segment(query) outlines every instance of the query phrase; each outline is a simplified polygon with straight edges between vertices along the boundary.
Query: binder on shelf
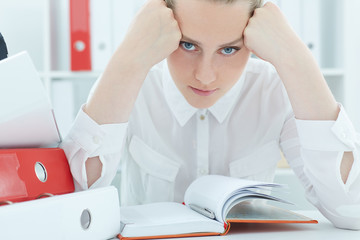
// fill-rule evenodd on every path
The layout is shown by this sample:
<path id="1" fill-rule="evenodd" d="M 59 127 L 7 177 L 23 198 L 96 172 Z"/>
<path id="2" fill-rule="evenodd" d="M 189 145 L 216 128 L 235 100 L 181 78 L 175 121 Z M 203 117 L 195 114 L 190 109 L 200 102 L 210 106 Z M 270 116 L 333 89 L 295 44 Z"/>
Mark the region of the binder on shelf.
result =
<path id="1" fill-rule="evenodd" d="M 112 0 L 90 0 L 91 36 L 91 52 L 92 66 L 92 70 L 97 71 L 103 71 L 110 59 L 113 51 L 112 46 L 112 38 L 111 40 L 112 32 Z M 117 2 L 123 2 L 122 0 Z"/>
<path id="2" fill-rule="evenodd" d="M 320 38 L 321 30 L 321 4 L 320 0 L 302 0 L 302 19 L 303 23 L 302 30 L 302 39 L 311 51 L 318 64 L 321 66 L 321 36 Z"/>
<path id="3" fill-rule="evenodd" d="M 90 0 L 90 10 L 91 42 L 91 54 L 92 70 L 97 71 L 103 71 L 108 63 L 111 57 L 122 41 L 125 35 L 135 13 L 135 1 L 104 0 Z"/>
<path id="4" fill-rule="evenodd" d="M 321 48 L 320 50 L 321 44 L 321 4 L 320 0 L 276 0 L 276 2 L 286 17 L 289 23 L 293 28 L 294 30 L 311 51 L 317 62 L 321 65 Z"/>
<path id="5" fill-rule="evenodd" d="M 69 0 L 70 16 L 70 42 L 71 70 L 74 71 L 88 71 L 92 69 L 91 60 L 91 53 L 90 30 L 90 0 Z"/>
<path id="6" fill-rule="evenodd" d="M 74 192 L 74 184 L 66 156 L 63 150 L 59 148 L 38 148 L 36 149 L 0 149 L 0 204 L 26 201 L 49 196 L 69 193 Z"/>
<path id="7" fill-rule="evenodd" d="M 116 50 L 124 38 L 131 22 L 136 12 L 137 8 L 138 7 L 134 4 L 139 4 L 139 2 L 137 1 L 125 1 L 111 0 L 113 8 L 112 7 L 113 29 L 112 41 L 113 47 L 112 45 L 113 50 Z"/>
<path id="8" fill-rule="evenodd" d="M 298 35 L 301 39 L 302 37 L 302 17 L 301 13 L 302 5 L 301 0 L 278 0 L 277 3 L 280 8 L 284 14 L 289 23 L 293 29 Z"/>
<path id="9" fill-rule="evenodd" d="M 21 239 L 31 239 L 46 240 L 50 238 L 55 240 L 70 239 L 85 239 L 89 240 L 110 239 L 116 237 L 120 230 L 120 213 L 117 189 L 112 186 L 109 187 L 96 189 L 56 196 L 4 206 L 0 206 L 0 239 L 14 240 Z"/>

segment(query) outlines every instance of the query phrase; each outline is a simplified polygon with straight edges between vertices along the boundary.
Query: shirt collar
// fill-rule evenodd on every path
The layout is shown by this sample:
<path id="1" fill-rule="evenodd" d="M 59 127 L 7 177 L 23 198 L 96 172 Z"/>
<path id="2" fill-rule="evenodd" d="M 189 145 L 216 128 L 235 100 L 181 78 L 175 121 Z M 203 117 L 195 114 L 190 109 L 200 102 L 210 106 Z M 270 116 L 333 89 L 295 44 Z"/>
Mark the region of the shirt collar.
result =
<path id="1" fill-rule="evenodd" d="M 172 112 L 180 125 L 184 126 L 195 113 L 201 109 L 195 108 L 188 103 L 185 98 L 176 86 L 170 74 L 167 63 L 168 62 L 164 61 L 163 68 L 163 85 L 164 95 L 167 102 Z M 236 101 L 242 87 L 244 83 L 246 69 L 244 69 L 243 73 L 239 80 L 229 91 L 212 106 L 208 109 L 211 114 L 216 118 L 219 123 L 223 122 L 233 107 Z"/>

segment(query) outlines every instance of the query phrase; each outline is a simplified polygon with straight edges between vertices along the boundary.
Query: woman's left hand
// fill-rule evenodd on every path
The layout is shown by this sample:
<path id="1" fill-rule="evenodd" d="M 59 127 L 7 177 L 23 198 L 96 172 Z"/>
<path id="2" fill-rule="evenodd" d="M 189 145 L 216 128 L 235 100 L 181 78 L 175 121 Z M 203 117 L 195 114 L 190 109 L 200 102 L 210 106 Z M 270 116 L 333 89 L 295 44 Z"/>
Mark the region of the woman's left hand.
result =
<path id="1" fill-rule="evenodd" d="M 303 44 L 289 24 L 279 7 L 268 1 L 264 6 L 255 10 L 254 15 L 250 18 L 247 26 L 244 31 L 244 42 L 246 47 L 258 57 L 275 65 L 280 61 L 286 59 L 291 52 L 296 48 L 297 44 Z"/>
<path id="2" fill-rule="evenodd" d="M 244 31 L 244 43 L 247 48 L 260 58 L 271 63 L 275 68 L 286 89 L 290 101 L 296 118 L 302 120 L 336 120 L 340 109 L 326 82 L 316 61 L 311 52 L 308 48 L 301 40 L 290 26 L 285 17 L 280 10 L 275 4 L 268 2 L 262 7 L 256 9 L 253 16 L 249 19 L 248 24 Z"/>

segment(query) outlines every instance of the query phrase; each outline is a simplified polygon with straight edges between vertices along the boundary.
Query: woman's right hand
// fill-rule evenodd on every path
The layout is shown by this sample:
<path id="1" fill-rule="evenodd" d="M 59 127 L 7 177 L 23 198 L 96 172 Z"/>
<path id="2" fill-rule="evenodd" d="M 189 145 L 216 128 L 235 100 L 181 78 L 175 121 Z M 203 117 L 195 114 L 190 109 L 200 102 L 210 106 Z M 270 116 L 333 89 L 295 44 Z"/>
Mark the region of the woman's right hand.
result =
<path id="1" fill-rule="evenodd" d="M 168 8 L 164 0 L 148 0 L 140 10 L 131 24 L 124 40 L 121 45 L 122 50 L 126 52 L 129 58 L 141 64 L 145 67 L 149 69 L 153 66 L 169 56 L 174 51 L 179 47 L 179 43 L 182 36 L 178 23 L 174 17 L 172 9 Z"/>

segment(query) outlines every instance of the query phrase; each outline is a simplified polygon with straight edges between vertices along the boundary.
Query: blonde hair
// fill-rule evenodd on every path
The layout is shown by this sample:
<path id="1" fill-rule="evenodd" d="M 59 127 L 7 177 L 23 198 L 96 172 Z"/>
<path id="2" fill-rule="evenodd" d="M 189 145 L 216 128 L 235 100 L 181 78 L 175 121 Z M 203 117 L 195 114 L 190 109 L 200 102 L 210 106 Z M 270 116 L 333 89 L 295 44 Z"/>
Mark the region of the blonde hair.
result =
<path id="1" fill-rule="evenodd" d="M 220 3 L 229 4 L 239 1 L 248 1 L 250 5 L 250 9 L 251 15 L 252 15 L 255 9 L 261 7 L 263 4 L 263 0 L 207 0 L 209 1 L 216 2 Z M 174 9 L 175 7 L 175 1 L 177 0 L 165 0 L 166 3 L 169 8 Z"/>

